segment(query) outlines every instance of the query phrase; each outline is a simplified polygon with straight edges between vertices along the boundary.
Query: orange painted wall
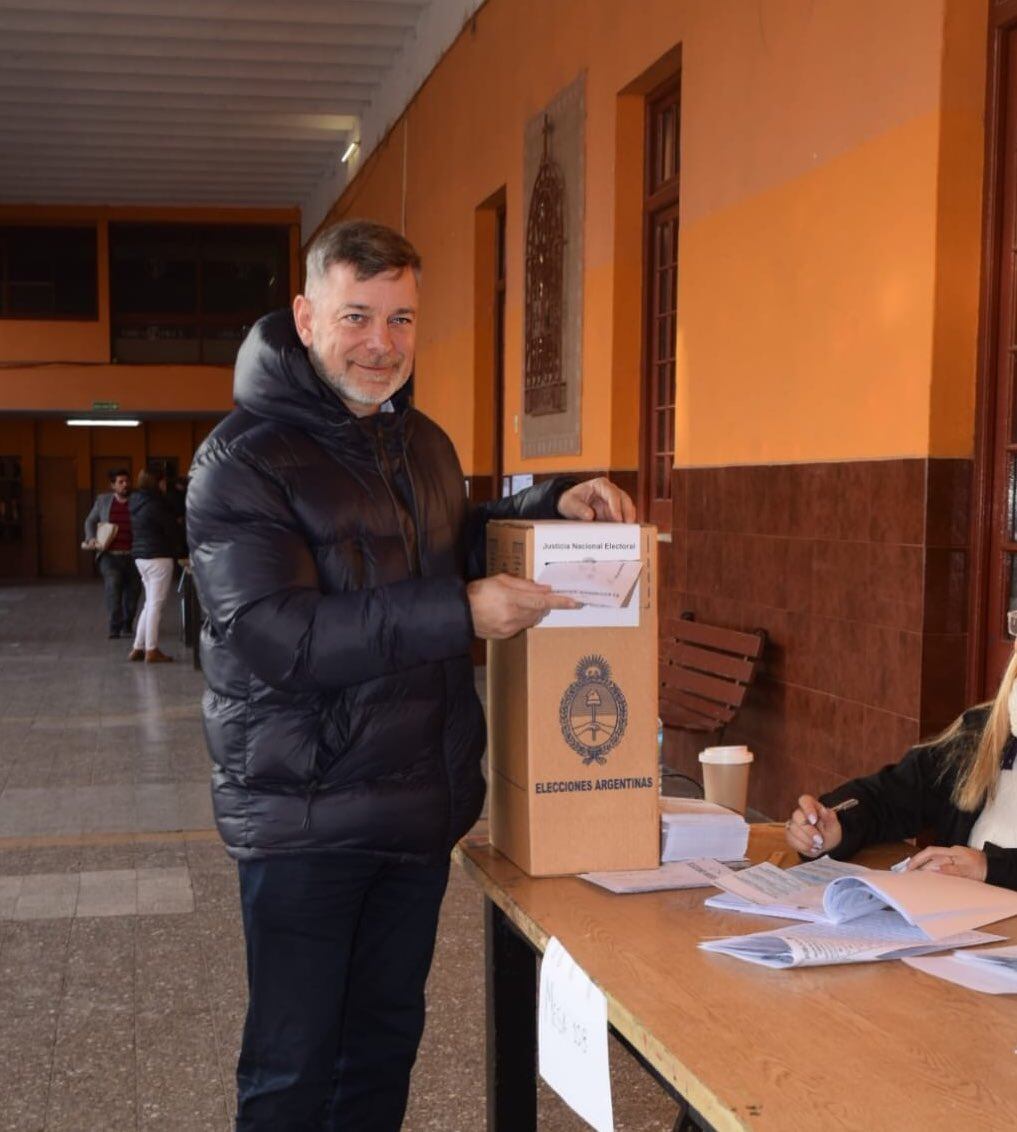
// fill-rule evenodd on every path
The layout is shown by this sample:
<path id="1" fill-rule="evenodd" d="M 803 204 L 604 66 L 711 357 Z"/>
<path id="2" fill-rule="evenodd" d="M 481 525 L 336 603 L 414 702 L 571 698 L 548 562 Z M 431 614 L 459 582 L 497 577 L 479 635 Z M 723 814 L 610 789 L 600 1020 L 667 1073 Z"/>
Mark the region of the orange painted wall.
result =
<path id="1" fill-rule="evenodd" d="M 25 412 L 56 411 L 61 413 L 90 411 L 94 401 L 115 401 L 122 413 L 179 412 L 183 413 L 228 412 L 232 407 L 232 368 L 219 366 L 125 365 L 42 365 L 4 368 L 0 373 L 0 410 Z"/>
<path id="2" fill-rule="evenodd" d="M 608 0 L 489 0 L 439 64 L 376 156 L 372 155 L 333 211 L 333 217 L 366 215 L 397 225 L 400 218 L 426 261 L 416 387 L 419 404 L 449 429 L 469 473 L 484 474 L 486 449 L 474 405 L 474 232 L 474 209 L 502 185 L 507 188 L 508 244 L 505 471 L 546 471 L 558 468 L 634 467 L 638 459 L 638 317 L 640 287 L 638 201 L 642 175 L 639 112 L 622 94 L 671 47 L 682 52 L 682 193 L 680 209 L 677 464 L 696 465 L 970 454 L 972 448 L 987 0 L 864 0 L 817 4 L 804 0 L 702 3 L 691 0 L 641 0 L 637 9 Z M 520 407 L 524 219 L 521 212 L 523 130 L 528 119 L 584 70 L 587 80 L 582 456 L 522 461 L 513 424 Z"/>

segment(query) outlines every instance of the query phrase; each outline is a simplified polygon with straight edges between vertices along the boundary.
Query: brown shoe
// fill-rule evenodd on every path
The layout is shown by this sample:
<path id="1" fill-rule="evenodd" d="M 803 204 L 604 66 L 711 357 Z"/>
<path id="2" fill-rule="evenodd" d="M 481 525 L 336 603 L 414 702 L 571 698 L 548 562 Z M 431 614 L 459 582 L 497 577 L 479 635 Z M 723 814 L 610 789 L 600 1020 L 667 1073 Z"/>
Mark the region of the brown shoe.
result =
<path id="1" fill-rule="evenodd" d="M 163 653 L 158 648 L 150 650 L 146 650 L 144 657 L 146 663 L 164 663 L 173 662 L 173 658 Z"/>
<path id="2" fill-rule="evenodd" d="M 134 662 L 142 661 L 146 658 L 144 649 L 132 648 L 127 658 L 129 661 Z"/>

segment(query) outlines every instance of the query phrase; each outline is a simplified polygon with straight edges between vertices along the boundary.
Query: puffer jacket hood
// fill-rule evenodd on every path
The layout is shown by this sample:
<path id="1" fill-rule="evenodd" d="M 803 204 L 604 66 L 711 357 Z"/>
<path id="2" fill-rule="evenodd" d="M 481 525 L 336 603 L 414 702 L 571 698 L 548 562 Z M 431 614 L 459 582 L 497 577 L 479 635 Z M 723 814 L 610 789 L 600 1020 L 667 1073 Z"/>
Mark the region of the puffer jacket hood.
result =
<path id="1" fill-rule="evenodd" d="M 304 851 L 356 851 L 415 861 L 440 861 L 480 814 L 485 789 L 480 767 L 486 732 L 470 659 L 472 629 L 465 578 L 482 571 L 485 523 L 489 517 L 551 518 L 568 480 L 551 480 L 520 495 L 469 511 L 459 462 L 448 437 L 401 394 L 393 399 L 395 411 L 357 419 L 313 370 L 287 310 L 259 320 L 238 354 L 235 384 L 237 407 L 212 433 L 197 452 L 188 489 L 187 527 L 194 577 L 207 619 L 201 635 L 205 732 L 213 764 L 213 801 L 217 825 L 231 853 L 240 858 Z"/>

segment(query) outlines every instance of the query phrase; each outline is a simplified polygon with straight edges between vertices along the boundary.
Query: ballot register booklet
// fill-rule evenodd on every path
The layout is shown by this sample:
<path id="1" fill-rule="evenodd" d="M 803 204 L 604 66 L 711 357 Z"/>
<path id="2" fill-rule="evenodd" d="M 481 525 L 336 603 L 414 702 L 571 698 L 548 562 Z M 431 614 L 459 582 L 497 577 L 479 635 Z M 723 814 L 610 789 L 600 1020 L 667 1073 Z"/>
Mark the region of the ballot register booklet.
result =
<path id="1" fill-rule="evenodd" d="M 1017 892 L 984 883 L 925 870 L 898 872 L 863 869 L 826 859 L 809 864 L 810 874 L 803 865 L 785 871 L 795 877 L 780 876 L 781 870 L 765 864 L 732 875 L 718 875 L 714 883 L 726 891 L 705 901 L 709 907 L 823 924 L 844 925 L 883 910 L 889 910 L 905 925 L 918 929 L 925 940 L 937 942 L 959 933 L 1017 915 Z M 816 875 L 816 865 L 824 873 L 841 873 L 824 882 L 800 884 L 807 877 Z"/>
<path id="2" fill-rule="evenodd" d="M 965 931 L 931 941 L 921 929 L 904 921 L 896 911 L 884 907 L 843 923 L 801 923 L 781 929 L 700 942 L 700 949 L 721 953 L 767 967 L 781 969 L 796 967 L 879 961 L 923 955 L 947 948 L 959 948 L 998 941 L 1005 937 L 979 931 Z"/>

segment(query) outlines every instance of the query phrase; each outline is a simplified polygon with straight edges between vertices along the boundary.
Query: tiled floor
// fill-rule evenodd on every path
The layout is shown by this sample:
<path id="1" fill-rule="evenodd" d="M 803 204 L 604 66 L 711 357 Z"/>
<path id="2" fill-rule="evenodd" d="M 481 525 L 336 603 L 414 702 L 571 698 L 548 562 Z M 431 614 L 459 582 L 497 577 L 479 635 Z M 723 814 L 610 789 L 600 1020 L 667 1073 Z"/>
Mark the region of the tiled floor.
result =
<path id="1" fill-rule="evenodd" d="M 202 684 L 177 641 L 176 610 L 167 617 L 165 647 L 179 663 L 148 667 L 125 662 L 130 642 L 105 640 L 99 585 L 71 583 L 0 588 L 0 1132 L 228 1132 L 233 1108 L 233 1070 L 245 1005 L 244 958 L 234 868 L 211 828 L 205 753 L 198 708 Z M 454 869 L 429 986 L 428 1025 L 413 1081 L 405 1132 L 482 1132 L 485 1110 L 482 901 L 473 886 Z M 675 1106 L 617 1045 L 611 1050 L 617 1132 L 670 1130 Z M 547 1132 L 576 1132 L 585 1127 L 552 1093 L 541 1091 L 539 1127 Z"/>

